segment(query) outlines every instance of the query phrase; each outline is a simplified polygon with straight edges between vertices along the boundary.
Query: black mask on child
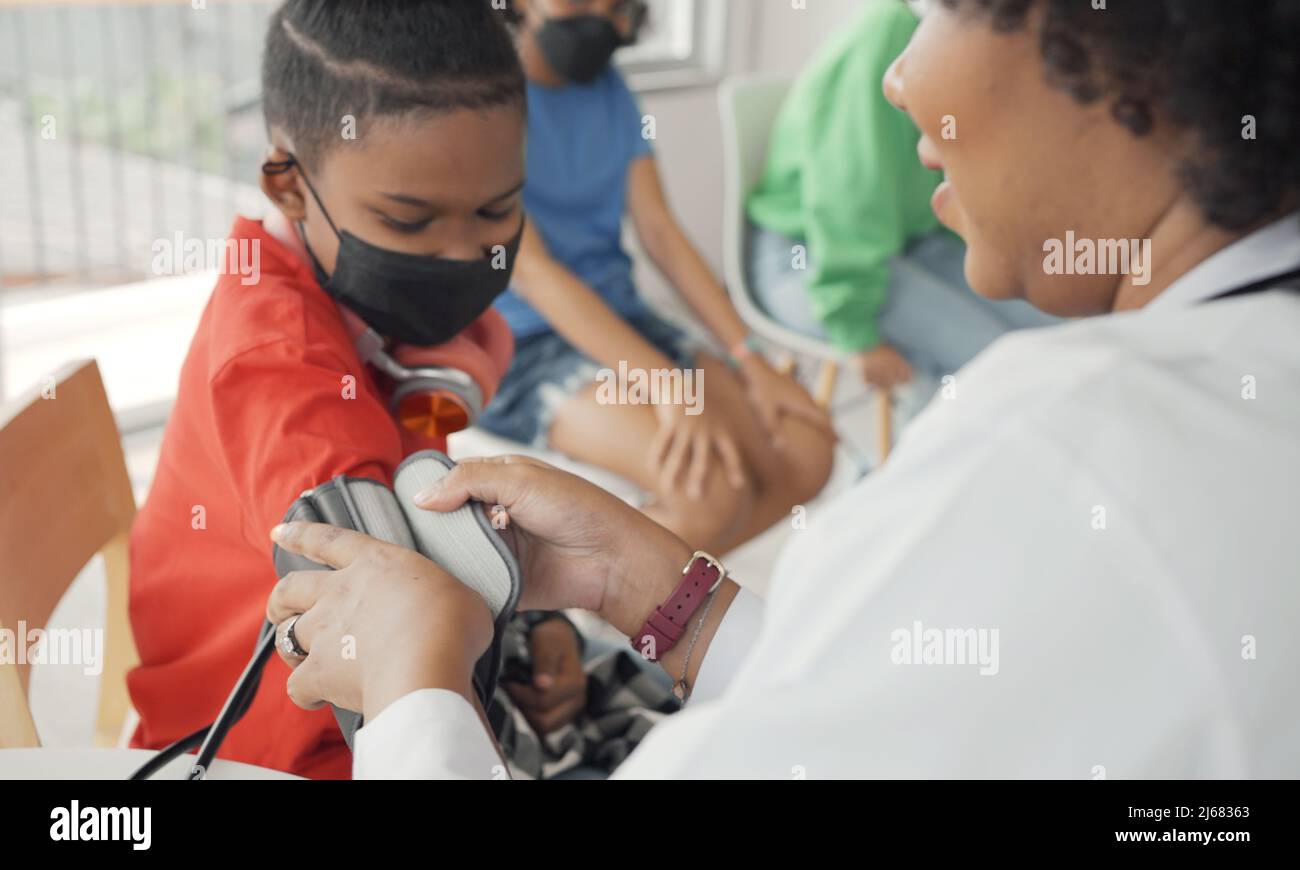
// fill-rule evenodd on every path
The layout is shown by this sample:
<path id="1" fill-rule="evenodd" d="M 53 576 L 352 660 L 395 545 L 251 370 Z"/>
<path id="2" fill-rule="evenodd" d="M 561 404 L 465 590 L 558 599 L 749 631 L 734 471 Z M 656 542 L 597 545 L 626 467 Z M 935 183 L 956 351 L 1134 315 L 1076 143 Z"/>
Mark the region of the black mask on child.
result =
<path id="1" fill-rule="evenodd" d="M 595 80 L 607 67 L 614 51 L 631 42 L 622 37 L 615 25 L 606 17 L 598 15 L 581 15 L 568 17 L 548 18 L 537 31 L 537 43 L 544 57 L 555 71 L 569 81 L 584 84 Z"/>
<path id="2" fill-rule="evenodd" d="M 523 220 L 516 235 L 492 256 L 470 262 L 382 249 L 336 227 L 305 173 L 302 178 L 340 242 L 333 274 L 327 276 L 303 234 L 319 283 L 329 295 L 353 311 L 380 335 L 409 345 L 430 347 L 445 343 L 471 325 L 508 288 L 524 228 Z M 282 172 L 297 164 L 292 156 L 289 161 L 265 166 L 263 171 Z"/>

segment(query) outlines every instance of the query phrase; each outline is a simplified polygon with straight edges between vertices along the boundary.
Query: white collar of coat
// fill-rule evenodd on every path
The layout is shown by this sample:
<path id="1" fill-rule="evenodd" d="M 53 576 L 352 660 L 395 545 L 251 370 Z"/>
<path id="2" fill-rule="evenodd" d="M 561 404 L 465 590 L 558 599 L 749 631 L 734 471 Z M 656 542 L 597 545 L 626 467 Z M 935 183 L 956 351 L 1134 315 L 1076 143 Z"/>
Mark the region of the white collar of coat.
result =
<path id="1" fill-rule="evenodd" d="M 1145 306 L 1145 310 L 1176 306 L 1190 306 L 1207 300 L 1216 295 L 1300 267 L 1300 212 L 1295 212 L 1246 236 L 1217 252 L 1188 271 Z"/>

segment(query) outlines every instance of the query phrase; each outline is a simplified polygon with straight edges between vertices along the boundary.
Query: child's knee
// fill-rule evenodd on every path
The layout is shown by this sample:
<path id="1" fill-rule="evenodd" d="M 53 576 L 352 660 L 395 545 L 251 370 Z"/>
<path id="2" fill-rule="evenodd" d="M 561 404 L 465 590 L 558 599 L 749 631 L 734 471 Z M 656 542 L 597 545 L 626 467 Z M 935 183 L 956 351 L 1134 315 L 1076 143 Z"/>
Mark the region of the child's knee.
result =
<path id="1" fill-rule="evenodd" d="M 775 481 L 787 495 L 792 504 L 799 504 L 815 498 L 827 484 L 831 476 L 834 463 L 834 442 L 829 434 L 801 421 L 787 418 L 783 423 L 783 435 L 785 460 L 780 480 Z"/>
<path id="2" fill-rule="evenodd" d="M 720 466 L 715 465 L 709 472 L 700 497 L 694 498 L 689 495 L 683 482 L 671 491 L 657 494 L 656 500 L 662 509 L 672 515 L 677 529 L 686 532 L 683 536 L 691 546 L 706 548 L 731 537 L 744 523 L 754 503 L 756 488 L 752 481 L 747 481 L 740 487 L 733 486 Z"/>

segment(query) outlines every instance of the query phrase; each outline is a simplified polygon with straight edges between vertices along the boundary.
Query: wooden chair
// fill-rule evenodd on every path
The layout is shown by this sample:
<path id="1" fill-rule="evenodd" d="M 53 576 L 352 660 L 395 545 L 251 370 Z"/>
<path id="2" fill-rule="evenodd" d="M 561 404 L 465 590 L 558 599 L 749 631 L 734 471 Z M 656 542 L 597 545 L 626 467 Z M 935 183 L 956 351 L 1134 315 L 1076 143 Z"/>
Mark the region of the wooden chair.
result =
<path id="1" fill-rule="evenodd" d="M 136 509 L 119 435 L 95 361 L 82 361 L 68 365 L 47 379 L 46 384 L 0 409 L 0 627 L 17 632 L 21 620 L 29 631 L 47 626 L 50 615 L 77 575 L 97 552 L 103 555 L 107 587 L 107 614 L 95 734 L 96 746 L 116 745 L 130 707 L 124 676 L 138 661 L 128 619 L 128 534 Z M 40 746 L 27 699 L 31 667 L 0 659 L 0 748 Z"/>

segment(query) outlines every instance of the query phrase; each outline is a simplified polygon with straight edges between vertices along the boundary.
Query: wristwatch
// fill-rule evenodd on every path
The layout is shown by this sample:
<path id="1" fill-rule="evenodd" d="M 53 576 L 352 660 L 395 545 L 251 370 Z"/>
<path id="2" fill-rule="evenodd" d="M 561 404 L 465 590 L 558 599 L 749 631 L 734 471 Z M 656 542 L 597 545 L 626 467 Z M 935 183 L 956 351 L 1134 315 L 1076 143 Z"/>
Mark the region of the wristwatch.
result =
<path id="1" fill-rule="evenodd" d="M 726 569 L 718 559 L 702 551 L 696 551 L 682 571 L 683 578 L 671 596 L 651 613 L 642 628 L 630 640 L 631 646 L 648 661 L 656 662 L 677 644 L 692 618 L 726 577 Z"/>

